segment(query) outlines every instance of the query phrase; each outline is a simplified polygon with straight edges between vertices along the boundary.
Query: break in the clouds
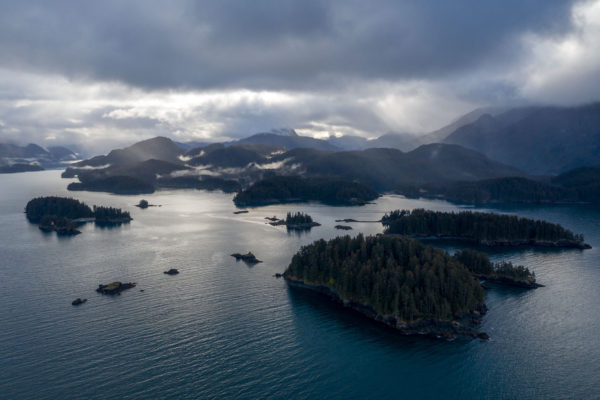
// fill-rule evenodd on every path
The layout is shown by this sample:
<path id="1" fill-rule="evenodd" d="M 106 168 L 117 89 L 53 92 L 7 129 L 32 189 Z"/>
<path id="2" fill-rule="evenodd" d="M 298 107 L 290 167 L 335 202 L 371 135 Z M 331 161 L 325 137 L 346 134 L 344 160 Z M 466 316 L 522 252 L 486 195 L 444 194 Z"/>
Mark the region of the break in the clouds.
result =
<path id="1" fill-rule="evenodd" d="M 182 140 L 212 140 L 233 138 L 276 127 L 289 126 L 312 135 L 341 134 L 376 136 L 388 131 L 427 132 L 478 106 L 535 103 L 571 104 L 596 100 L 600 82 L 595 78 L 600 69 L 600 1 L 507 0 L 502 2 L 458 1 L 285 1 L 107 1 L 1 2 L 0 8 L 0 135 L 7 140 L 90 144 L 108 146 L 162 134 Z"/>

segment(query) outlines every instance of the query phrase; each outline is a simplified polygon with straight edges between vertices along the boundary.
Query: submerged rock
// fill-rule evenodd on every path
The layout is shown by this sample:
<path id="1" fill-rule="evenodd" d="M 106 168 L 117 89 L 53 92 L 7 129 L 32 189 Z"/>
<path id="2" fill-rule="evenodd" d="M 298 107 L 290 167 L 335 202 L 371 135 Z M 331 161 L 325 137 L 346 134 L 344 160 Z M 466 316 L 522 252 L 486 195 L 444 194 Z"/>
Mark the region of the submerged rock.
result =
<path id="1" fill-rule="evenodd" d="M 87 300 L 88 299 L 84 299 L 79 298 L 75 299 L 71 304 L 75 306 L 80 305 L 86 302 Z"/>

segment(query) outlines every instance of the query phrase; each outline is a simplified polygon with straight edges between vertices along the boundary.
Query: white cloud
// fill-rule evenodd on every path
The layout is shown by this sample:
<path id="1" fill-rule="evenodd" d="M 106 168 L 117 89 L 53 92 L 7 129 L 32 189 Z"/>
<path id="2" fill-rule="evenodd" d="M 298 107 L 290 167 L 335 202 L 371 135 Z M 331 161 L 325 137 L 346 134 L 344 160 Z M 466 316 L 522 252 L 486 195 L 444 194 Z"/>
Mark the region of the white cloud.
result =
<path id="1" fill-rule="evenodd" d="M 564 104 L 598 101 L 600 90 L 600 81 L 598 77 L 600 70 L 600 1 L 582 1 L 574 6 L 571 13 L 571 18 L 573 29 L 565 35 L 547 37 L 533 33 L 525 35 L 522 40 L 525 47 L 529 50 L 528 55 L 523 61 L 521 68 L 513 71 L 510 77 L 521 89 L 522 96 L 533 101 L 548 102 Z"/>
<path id="2" fill-rule="evenodd" d="M 32 37 L 9 41 L 0 36 L 0 47 L 8 57 L 0 61 L 0 141 L 79 144 L 97 153 L 160 134 L 179 140 L 227 140 L 278 127 L 296 128 L 299 133 L 317 137 L 356 135 L 371 138 L 390 131 L 417 133 L 432 131 L 478 106 L 537 102 L 569 104 L 597 100 L 600 87 L 600 0 L 577 2 L 568 14 L 560 6 L 512 3 L 518 10 L 482 3 L 472 7 L 487 24 L 458 12 L 451 5 L 401 6 L 391 1 L 376 11 L 361 3 L 343 2 L 328 6 L 325 14 L 318 6 L 301 21 L 284 9 L 280 10 L 287 19 L 267 15 L 268 9 L 256 13 L 257 22 L 236 16 L 215 3 L 216 32 L 201 24 L 176 7 L 163 14 L 161 8 L 141 7 L 146 24 L 139 28 L 151 34 L 158 25 L 160 34 L 146 49 L 143 35 L 132 49 L 126 39 L 85 13 L 72 29 L 85 27 L 97 42 L 87 43 L 83 36 L 75 49 L 65 47 L 62 39 L 71 44 L 70 26 L 61 26 L 47 40 L 34 27 L 16 24 L 19 31 Z M 124 13 L 107 13 L 103 16 L 133 35 L 137 33 Z M 41 8 L 60 20 L 63 15 L 47 5 Z M 55 62 L 38 61 L 40 51 Z M 562 28 L 554 30 L 547 21 L 556 21 Z M 5 24 L 0 27 L 10 33 L 14 26 Z M 65 59 L 57 56 L 57 48 L 65 52 Z M 154 60 L 160 48 L 165 58 Z M 271 25 L 284 33 L 274 36 Z M 222 37 L 233 26 L 240 28 Z M 12 18 L 8 10 L 2 18 Z"/>

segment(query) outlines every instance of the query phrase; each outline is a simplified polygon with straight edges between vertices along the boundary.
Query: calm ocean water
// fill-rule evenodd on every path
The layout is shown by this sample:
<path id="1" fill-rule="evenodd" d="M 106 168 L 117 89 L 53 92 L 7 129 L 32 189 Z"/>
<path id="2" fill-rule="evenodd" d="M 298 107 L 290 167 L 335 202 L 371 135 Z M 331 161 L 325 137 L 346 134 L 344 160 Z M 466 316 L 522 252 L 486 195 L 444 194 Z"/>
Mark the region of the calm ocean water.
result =
<path id="1" fill-rule="evenodd" d="M 458 209 L 456 205 L 435 201 L 415 201 L 387 195 L 371 205 L 359 208 L 331 207 L 314 204 L 275 206 L 253 209 L 247 214 L 235 215 L 230 195 L 197 191 L 166 191 L 143 197 L 162 206 L 141 210 L 133 206 L 142 197 L 66 191 L 67 180 L 61 179 L 58 170 L 0 176 L 0 398 L 5 399 L 290 399 L 365 399 L 370 398 L 447 399 L 600 399 L 600 209 L 588 206 L 506 207 L 495 210 L 550 220 L 585 235 L 593 250 L 505 250 L 490 254 L 495 260 L 506 259 L 529 266 L 546 287 L 531 291 L 496 287 L 487 293 L 488 312 L 481 328 L 492 336 L 491 341 L 459 339 L 451 342 L 405 337 L 314 295 L 291 289 L 273 274 L 284 271 L 294 253 L 306 243 L 343 234 L 333 228 L 336 218 L 376 219 L 392 209 L 422 207 L 443 210 Z M 27 222 L 22 210 L 30 198 L 43 195 L 70 195 L 91 204 L 116 206 L 129 210 L 134 219 L 130 225 L 109 229 L 85 225 L 80 236 L 65 238 L 43 233 Z M 305 211 L 323 225 L 306 234 L 288 234 L 284 228 L 265 225 L 264 216 L 283 216 L 288 211 Z M 139 286 L 113 298 L 94 292 L 98 284 L 116 280 L 137 282 Z M 230 257 L 229 253 L 252 251 L 265 262 L 251 267 Z M 349 234 L 382 232 L 380 223 L 355 223 Z M 70 303 L 76 297 L 88 298 L 88 303 L 74 308 Z M 169 267 L 181 270 L 177 277 L 162 274 Z"/>

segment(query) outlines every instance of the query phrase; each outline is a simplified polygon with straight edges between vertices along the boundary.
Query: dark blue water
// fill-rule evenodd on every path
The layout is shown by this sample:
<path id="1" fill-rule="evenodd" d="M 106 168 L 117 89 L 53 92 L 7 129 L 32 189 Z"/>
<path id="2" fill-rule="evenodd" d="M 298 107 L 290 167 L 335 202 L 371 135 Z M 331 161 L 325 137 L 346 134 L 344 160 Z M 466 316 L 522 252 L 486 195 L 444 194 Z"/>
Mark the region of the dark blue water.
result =
<path id="1" fill-rule="evenodd" d="M 131 211 L 134 221 L 127 226 L 109 230 L 86 224 L 81 235 L 67 239 L 43 233 L 24 219 L 23 207 L 30 198 L 41 195 L 65 195 L 67 181 L 59 179 L 59 172 L 53 171 L 0 176 L 0 399 L 90 399 L 117 398 L 140 399 L 257 399 L 268 398 L 355 399 L 378 398 L 469 399 L 600 399 L 600 210 L 588 206 L 506 207 L 496 211 L 546 219 L 585 235 L 593 250 L 527 250 L 494 252 L 491 257 L 521 263 L 535 270 L 539 282 L 547 287 L 529 291 L 495 287 L 485 298 L 490 309 L 481 328 L 493 337 L 490 342 L 462 339 L 449 342 L 401 336 L 310 293 L 290 289 L 272 274 L 283 272 L 295 251 L 303 244 L 341 234 L 333 228 L 336 218 L 377 219 L 386 211 L 399 208 L 457 209 L 449 203 L 386 197 L 362 208 L 336 208 L 317 205 L 275 206 L 251 210 L 249 214 L 235 215 L 230 195 L 193 191 L 160 192 L 145 198 L 163 206 L 141 210 L 133 206 L 141 198 L 93 193 L 70 193 L 89 204 L 118 206 Z M 306 234 L 288 234 L 284 228 L 265 225 L 264 217 L 297 210 L 308 212 L 323 225 Z M 115 297 L 101 296 L 94 291 L 98 284 L 117 280 L 138 282 L 138 287 Z M 264 263 L 251 267 L 236 261 L 228 254 L 252 250 Z M 356 223 L 350 234 L 381 232 L 381 224 Z M 74 308 L 70 303 L 75 297 L 89 298 L 86 304 Z M 163 271 L 173 267 L 181 270 L 178 276 L 164 276 Z"/>

